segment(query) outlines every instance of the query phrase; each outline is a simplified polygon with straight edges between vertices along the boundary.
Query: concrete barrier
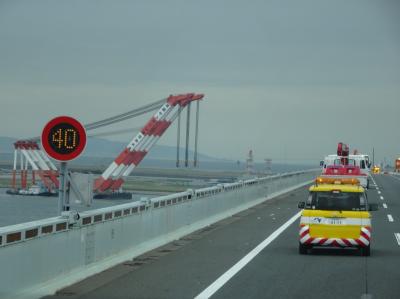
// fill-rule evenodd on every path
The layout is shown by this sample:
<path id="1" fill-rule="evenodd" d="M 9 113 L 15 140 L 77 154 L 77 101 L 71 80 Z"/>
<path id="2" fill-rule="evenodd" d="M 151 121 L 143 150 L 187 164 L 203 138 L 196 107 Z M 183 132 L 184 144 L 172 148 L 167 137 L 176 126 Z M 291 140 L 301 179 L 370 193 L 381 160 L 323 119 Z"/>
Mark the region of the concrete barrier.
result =
<path id="1" fill-rule="evenodd" d="M 79 220 L 74 214 L 0 228 L 0 298 L 39 298 L 108 268 L 175 240 L 195 231 L 269 199 L 309 183 L 320 170 L 307 171 L 290 173 L 226 184 L 164 196 L 145 201 L 126 204 L 84 212 L 79 215 Z"/>

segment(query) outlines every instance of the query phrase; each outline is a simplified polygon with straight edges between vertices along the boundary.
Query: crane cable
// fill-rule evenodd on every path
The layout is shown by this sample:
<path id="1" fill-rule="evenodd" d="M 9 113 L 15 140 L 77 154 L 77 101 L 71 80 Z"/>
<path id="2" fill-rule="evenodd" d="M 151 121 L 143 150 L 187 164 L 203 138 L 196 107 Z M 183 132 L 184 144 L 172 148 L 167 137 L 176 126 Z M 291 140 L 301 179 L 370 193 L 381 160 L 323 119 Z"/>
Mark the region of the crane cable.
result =
<path id="1" fill-rule="evenodd" d="M 166 102 L 166 98 L 161 100 L 157 101 L 144 106 L 115 116 L 111 117 L 98 121 L 84 125 L 86 131 L 97 129 L 102 127 L 110 125 L 136 117 L 158 109 Z M 28 139 L 29 141 L 38 142 L 40 141 L 41 137 L 38 136 L 33 138 Z M 121 129 L 114 134 L 120 133 Z M 95 134 L 89 137 L 97 136 Z M 109 134 L 106 135 L 110 135 L 113 133 Z"/>
<path id="2" fill-rule="evenodd" d="M 165 103 L 166 99 L 163 99 L 147 105 L 127 112 L 95 122 L 84 125 L 86 130 L 91 130 L 99 128 L 105 126 L 109 125 L 142 115 L 143 114 L 153 111 L 158 109 Z"/>
<path id="3" fill-rule="evenodd" d="M 90 134 L 87 136 L 88 138 L 97 137 L 101 137 L 117 135 L 121 134 L 130 133 L 136 133 L 140 131 L 142 129 L 137 127 L 138 128 L 128 128 L 111 131 L 94 133 Z"/>

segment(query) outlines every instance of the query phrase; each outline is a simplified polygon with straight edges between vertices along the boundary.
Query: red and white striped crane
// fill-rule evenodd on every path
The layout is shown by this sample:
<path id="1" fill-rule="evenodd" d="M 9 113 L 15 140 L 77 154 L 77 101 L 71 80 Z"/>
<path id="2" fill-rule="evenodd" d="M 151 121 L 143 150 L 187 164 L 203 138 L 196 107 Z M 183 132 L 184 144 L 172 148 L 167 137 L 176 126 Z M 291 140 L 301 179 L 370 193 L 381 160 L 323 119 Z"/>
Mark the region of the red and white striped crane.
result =
<path id="1" fill-rule="evenodd" d="M 172 95 L 165 99 L 132 111 L 84 126 L 88 130 L 96 129 L 103 126 L 110 125 L 119 121 L 128 119 L 153 110 L 159 109 L 156 113 L 103 173 L 100 177 L 95 180 L 94 187 L 94 192 L 102 192 L 110 190 L 114 191 L 120 189 L 125 179 L 142 160 L 179 115 L 184 108 L 193 102 L 203 100 L 204 94 L 186 93 L 188 94 Z M 21 158 L 21 189 L 27 189 L 27 182 L 28 164 L 32 169 L 33 184 L 35 179 L 35 172 L 39 175 L 44 184 L 49 191 L 58 187 L 58 172 L 55 166 L 38 144 L 39 138 L 37 137 L 29 140 L 19 141 L 15 143 L 15 147 L 14 166 L 12 184 L 14 190 L 17 190 L 16 183 L 16 179 L 18 156 L 19 154 Z"/>
<path id="2" fill-rule="evenodd" d="M 46 188 L 50 191 L 53 189 L 58 188 L 59 184 L 57 177 L 58 176 L 58 172 L 56 167 L 48 157 L 39 147 L 36 141 L 28 141 L 18 141 L 14 143 L 15 150 L 14 153 L 14 161 L 12 177 L 12 187 L 15 192 L 17 189 L 16 183 L 17 165 L 19 161 L 20 163 L 21 189 L 27 189 L 28 173 L 28 165 L 30 165 L 32 169 L 32 183 L 35 184 L 35 174 L 38 174 Z M 20 159 L 17 159 L 19 155 Z"/>
<path id="3" fill-rule="evenodd" d="M 134 138 L 95 182 L 94 191 L 103 192 L 110 189 L 114 191 L 119 189 L 123 183 L 125 177 L 129 176 L 135 167 L 139 164 L 154 145 L 179 115 L 181 109 L 185 107 L 192 102 L 201 100 L 205 95 L 201 94 L 187 93 L 189 94 L 176 95 L 172 95 L 167 98 L 165 103 Z"/>

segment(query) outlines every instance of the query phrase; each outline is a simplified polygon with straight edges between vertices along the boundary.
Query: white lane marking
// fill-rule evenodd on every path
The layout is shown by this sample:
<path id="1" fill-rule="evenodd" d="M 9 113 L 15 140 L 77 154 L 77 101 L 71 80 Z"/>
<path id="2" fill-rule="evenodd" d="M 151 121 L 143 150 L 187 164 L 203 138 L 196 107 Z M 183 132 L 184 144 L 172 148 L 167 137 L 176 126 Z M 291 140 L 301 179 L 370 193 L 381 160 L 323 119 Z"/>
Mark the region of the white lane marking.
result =
<path id="1" fill-rule="evenodd" d="M 398 244 L 400 247 L 400 233 L 396 233 L 394 234 Z"/>
<path id="2" fill-rule="evenodd" d="M 387 217 L 389 222 L 394 222 L 394 220 L 391 214 L 388 214 Z"/>
<path id="3" fill-rule="evenodd" d="M 382 196 L 379 197 L 381 198 L 379 199 L 384 200 L 384 197 Z"/>
<path id="4" fill-rule="evenodd" d="M 254 258 L 266 247 L 273 241 L 293 223 L 301 216 L 301 211 L 296 214 L 280 227 L 269 236 L 233 266 L 227 271 L 223 274 L 215 281 L 198 295 L 194 299 L 203 299 L 210 298 L 214 294 L 232 278 L 236 274 L 244 267 Z"/>
<path id="5" fill-rule="evenodd" d="M 383 206 L 386 210 L 388 208 L 387 205 L 388 204 L 383 203 Z"/>
<path id="6" fill-rule="evenodd" d="M 378 191 L 378 194 L 381 194 L 381 191 Z"/>

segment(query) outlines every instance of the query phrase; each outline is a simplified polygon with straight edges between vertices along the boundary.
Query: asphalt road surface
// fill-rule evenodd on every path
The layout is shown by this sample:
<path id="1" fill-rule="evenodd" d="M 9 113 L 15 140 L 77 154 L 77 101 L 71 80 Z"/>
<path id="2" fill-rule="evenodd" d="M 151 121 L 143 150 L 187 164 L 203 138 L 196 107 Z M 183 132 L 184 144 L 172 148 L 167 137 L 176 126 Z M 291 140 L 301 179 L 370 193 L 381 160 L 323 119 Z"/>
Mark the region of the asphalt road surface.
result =
<path id="1" fill-rule="evenodd" d="M 400 179 L 389 175 L 374 175 L 377 186 L 373 183 L 368 193 L 369 202 L 379 202 L 380 210 L 373 213 L 373 230 L 370 257 L 363 257 L 357 250 L 338 250 L 316 249 L 307 255 L 298 255 L 298 231 L 299 219 L 294 217 L 298 212 L 297 203 L 305 199 L 308 192 L 305 187 L 280 197 L 268 201 L 260 205 L 165 246 L 66 288 L 47 298 L 102 298 L 106 299 L 121 298 L 252 298 L 374 298 L 394 299 L 400 298 L 400 196 Z"/>

